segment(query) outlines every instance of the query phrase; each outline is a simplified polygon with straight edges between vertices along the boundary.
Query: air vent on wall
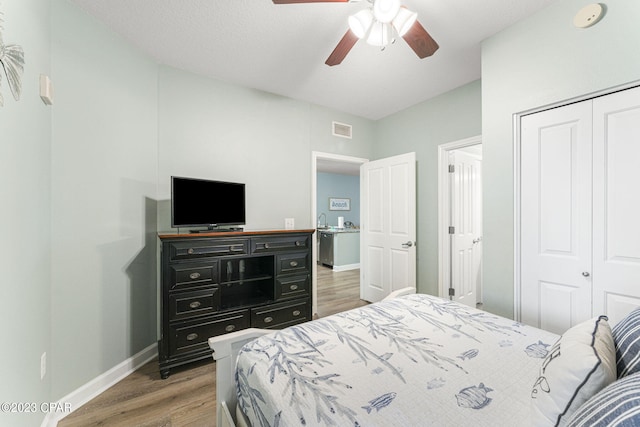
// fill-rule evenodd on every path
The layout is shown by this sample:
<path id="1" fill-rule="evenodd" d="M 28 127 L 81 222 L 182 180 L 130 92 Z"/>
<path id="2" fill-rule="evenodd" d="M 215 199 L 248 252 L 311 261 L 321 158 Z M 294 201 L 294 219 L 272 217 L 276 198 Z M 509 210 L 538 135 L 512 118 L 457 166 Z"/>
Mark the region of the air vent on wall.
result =
<path id="1" fill-rule="evenodd" d="M 335 122 L 332 122 L 332 134 L 335 136 L 351 139 L 352 137 L 352 126 L 347 124 L 337 122 L 333 121 Z"/>

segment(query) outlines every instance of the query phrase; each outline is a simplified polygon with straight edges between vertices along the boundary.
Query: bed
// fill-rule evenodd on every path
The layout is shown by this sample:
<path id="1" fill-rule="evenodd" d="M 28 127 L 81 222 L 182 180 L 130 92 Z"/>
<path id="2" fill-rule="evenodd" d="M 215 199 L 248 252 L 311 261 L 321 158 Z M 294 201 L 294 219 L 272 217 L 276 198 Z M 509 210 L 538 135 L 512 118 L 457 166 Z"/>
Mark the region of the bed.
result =
<path id="1" fill-rule="evenodd" d="M 278 331 L 248 330 L 209 339 L 217 364 L 218 426 L 249 425 L 254 427 L 275 426 L 382 426 L 434 425 L 445 426 L 471 425 L 478 426 L 513 425 L 532 425 L 532 398 L 538 397 L 545 407 L 549 382 L 555 391 L 560 388 L 550 374 L 545 377 L 542 364 L 563 372 L 568 369 L 559 363 L 574 364 L 577 357 L 555 358 L 560 352 L 557 335 L 451 301 L 404 290 L 384 301 Z M 609 370 L 586 398 L 613 382 L 610 365 L 599 356 L 597 364 L 609 366 Z M 560 412 L 572 405 L 572 413 L 587 399 L 574 393 L 568 402 L 560 402 Z M 593 342 L 593 328 L 607 323 L 599 317 L 587 325 L 584 340 Z M 543 408 L 538 414 L 542 420 L 554 420 L 556 413 Z M 570 394 L 586 382 L 579 378 L 581 383 L 568 388 Z M 563 426 L 569 415 L 566 410 L 557 419 L 565 415 Z M 587 373 L 592 376 L 592 369 L 587 366 Z M 587 348 L 587 357 L 594 352 Z M 615 349 L 613 359 L 615 376 Z"/>

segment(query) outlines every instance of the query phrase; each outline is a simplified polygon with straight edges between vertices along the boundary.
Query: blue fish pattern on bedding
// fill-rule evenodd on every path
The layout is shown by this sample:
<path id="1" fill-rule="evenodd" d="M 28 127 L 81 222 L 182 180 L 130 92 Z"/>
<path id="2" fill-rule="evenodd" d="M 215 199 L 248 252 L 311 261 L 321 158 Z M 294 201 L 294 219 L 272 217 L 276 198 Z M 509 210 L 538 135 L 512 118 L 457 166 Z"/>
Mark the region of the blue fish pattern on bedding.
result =
<path id="1" fill-rule="evenodd" d="M 528 401 L 531 385 L 537 376 L 540 361 L 537 357 L 546 349 L 545 343 L 555 341 L 556 335 L 450 301 L 426 295 L 416 294 L 378 303 L 281 330 L 252 341 L 241 350 L 237 363 L 236 378 L 239 407 L 254 427 L 301 426 L 392 426 L 425 425 L 425 404 L 429 407 L 430 418 L 443 421 L 440 425 L 461 425 L 468 422 L 469 409 L 473 409 L 475 426 L 496 425 L 496 417 L 527 423 Z"/>
<path id="2" fill-rule="evenodd" d="M 457 403 L 459 407 L 475 409 L 481 409 L 488 405 L 493 400 L 487 396 L 487 393 L 493 391 L 492 389 L 487 387 L 482 383 L 477 386 L 473 386 L 463 389 L 456 395 Z"/>
<path id="3" fill-rule="evenodd" d="M 463 359 L 461 360 L 471 359 L 475 357 L 479 354 L 479 350 L 477 349 L 470 349 L 459 355 L 458 358 Z"/>
<path id="4" fill-rule="evenodd" d="M 546 349 L 550 346 L 541 341 L 536 342 L 538 343 L 534 343 L 526 347 L 525 351 L 528 356 L 536 358 L 544 359 L 547 355 L 549 351 Z"/>
<path id="5" fill-rule="evenodd" d="M 394 391 L 380 396 L 368 402 L 370 404 L 361 408 L 364 409 L 369 413 L 374 409 L 377 411 L 389 405 L 397 395 Z"/>

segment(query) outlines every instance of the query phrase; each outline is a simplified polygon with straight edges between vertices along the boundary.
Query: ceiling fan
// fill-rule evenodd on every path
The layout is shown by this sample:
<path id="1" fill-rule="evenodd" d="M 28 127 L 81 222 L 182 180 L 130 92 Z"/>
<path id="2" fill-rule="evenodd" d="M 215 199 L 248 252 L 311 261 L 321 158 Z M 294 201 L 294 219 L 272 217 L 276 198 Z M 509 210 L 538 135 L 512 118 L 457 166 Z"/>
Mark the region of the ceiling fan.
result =
<path id="1" fill-rule="evenodd" d="M 395 41 L 395 35 L 401 36 L 420 58 L 425 58 L 434 54 L 440 48 L 437 43 L 417 20 L 418 15 L 400 4 L 400 0 L 367 0 L 370 6 L 349 17 L 349 28 L 325 62 L 329 66 L 340 64 L 358 40 L 363 39 L 369 44 L 383 48 Z M 272 0 L 274 4 L 292 4 L 326 2 L 339 2 L 346 3 L 360 0 Z"/>

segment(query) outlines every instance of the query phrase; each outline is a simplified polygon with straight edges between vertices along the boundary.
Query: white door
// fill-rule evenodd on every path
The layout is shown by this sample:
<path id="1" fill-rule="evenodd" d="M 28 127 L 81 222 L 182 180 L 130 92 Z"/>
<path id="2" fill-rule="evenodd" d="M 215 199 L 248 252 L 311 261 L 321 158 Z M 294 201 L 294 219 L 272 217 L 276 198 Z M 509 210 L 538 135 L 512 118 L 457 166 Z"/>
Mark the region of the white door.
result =
<path id="1" fill-rule="evenodd" d="M 381 300 L 391 292 L 404 287 L 416 287 L 416 167 L 415 152 L 369 162 L 362 165 L 360 170 L 361 184 L 361 298 L 367 301 L 374 302 Z"/>
<path id="2" fill-rule="evenodd" d="M 591 317 L 591 233 L 592 145 L 591 102 L 587 101 L 523 117 L 521 121 L 521 159 L 520 268 L 521 280 L 520 309 L 522 322 L 557 333 L 562 333 L 575 324 Z"/>
<path id="3" fill-rule="evenodd" d="M 454 300 L 472 307 L 476 307 L 481 278 L 482 237 L 481 200 L 481 162 L 478 157 L 459 150 L 453 150 L 449 155 L 450 200 L 451 206 L 450 212 L 451 266 L 450 274 L 451 278 L 449 294 Z"/>
<path id="4" fill-rule="evenodd" d="M 640 88 L 635 88 L 593 100 L 594 134 L 593 142 L 594 161 L 593 178 L 594 188 L 593 213 L 594 235 L 593 284 L 594 314 L 607 314 L 612 325 L 616 323 L 635 307 L 640 306 L 640 169 L 638 165 L 640 161 Z"/>

